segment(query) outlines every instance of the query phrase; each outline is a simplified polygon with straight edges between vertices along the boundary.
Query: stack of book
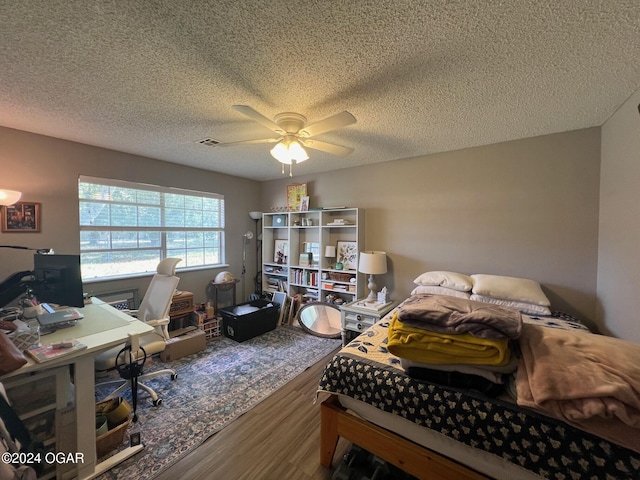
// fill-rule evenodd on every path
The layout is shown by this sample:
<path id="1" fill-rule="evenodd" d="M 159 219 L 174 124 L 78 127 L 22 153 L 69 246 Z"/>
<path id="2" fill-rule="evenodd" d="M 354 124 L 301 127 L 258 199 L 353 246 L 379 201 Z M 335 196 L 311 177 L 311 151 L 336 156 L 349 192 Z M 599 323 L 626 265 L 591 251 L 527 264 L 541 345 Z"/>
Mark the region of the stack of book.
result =
<path id="1" fill-rule="evenodd" d="M 343 219 L 334 219 L 332 222 L 327 224 L 329 226 L 337 226 L 350 225 L 350 223 Z"/>

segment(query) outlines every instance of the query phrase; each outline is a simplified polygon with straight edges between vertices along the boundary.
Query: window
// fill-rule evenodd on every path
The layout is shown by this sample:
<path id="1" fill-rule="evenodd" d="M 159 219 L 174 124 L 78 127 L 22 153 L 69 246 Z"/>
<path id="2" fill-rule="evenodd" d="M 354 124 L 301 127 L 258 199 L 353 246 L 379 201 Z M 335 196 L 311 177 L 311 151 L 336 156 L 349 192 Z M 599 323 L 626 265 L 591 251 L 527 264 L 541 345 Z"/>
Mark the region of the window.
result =
<path id="1" fill-rule="evenodd" d="M 210 267 L 224 263 L 224 196 L 216 194 L 141 184 L 109 179 L 103 179 L 80 176 L 78 186 L 80 229 L 80 247 L 83 281 L 154 272 L 160 260 L 169 257 L 183 258 L 178 267 Z"/>

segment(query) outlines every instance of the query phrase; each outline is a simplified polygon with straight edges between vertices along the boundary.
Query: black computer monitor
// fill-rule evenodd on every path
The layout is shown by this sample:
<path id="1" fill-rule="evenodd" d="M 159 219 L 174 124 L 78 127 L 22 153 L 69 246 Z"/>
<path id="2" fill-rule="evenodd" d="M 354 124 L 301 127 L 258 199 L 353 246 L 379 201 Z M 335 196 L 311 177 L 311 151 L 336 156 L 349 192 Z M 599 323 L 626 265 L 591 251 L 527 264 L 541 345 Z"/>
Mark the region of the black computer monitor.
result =
<path id="1" fill-rule="evenodd" d="M 45 254 L 47 255 L 35 254 L 34 259 L 34 292 L 38 302 L 57 304 L 63 306 L 84 307 L 84 299 L 80 259 L 80 255 Z"/>

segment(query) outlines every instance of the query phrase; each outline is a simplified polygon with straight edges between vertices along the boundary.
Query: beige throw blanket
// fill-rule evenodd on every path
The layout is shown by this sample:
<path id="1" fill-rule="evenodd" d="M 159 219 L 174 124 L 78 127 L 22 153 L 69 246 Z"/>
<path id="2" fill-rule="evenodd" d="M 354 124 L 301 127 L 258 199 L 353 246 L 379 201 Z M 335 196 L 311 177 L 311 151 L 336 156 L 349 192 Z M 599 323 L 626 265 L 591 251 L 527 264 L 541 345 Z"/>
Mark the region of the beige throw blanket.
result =
<path id="1" fill-rule="evenodd" d="M 518 368 L 516 382 L 518 405 L 533 408 L 560 419 L 583 430 L 597 435 L 640 453 L 640 345 L 618 339 L 576 330 L 561 330 L 533 325 L 525 324 L 519 341 L 522 354 Z"/>

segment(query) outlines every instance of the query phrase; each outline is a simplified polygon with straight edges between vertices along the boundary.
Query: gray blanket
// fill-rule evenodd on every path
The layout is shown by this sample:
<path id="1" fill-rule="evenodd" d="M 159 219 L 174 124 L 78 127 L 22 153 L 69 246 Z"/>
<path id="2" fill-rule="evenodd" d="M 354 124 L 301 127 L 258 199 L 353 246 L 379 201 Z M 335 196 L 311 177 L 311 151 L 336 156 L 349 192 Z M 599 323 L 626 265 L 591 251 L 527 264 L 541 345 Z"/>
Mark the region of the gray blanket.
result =
<path id="1" fill-rule="evenodd" d="M 495 305 L 444 295 L 416 294 L 407 299 L 399 308 L 398 317 L 404 324 L 440 333 L 455 334 L 467 333 L 480 338 L 497 339 L 505 338 L 516 339 L 520 337 L 523 322 L 521 313 L 512 309 Z"/>

